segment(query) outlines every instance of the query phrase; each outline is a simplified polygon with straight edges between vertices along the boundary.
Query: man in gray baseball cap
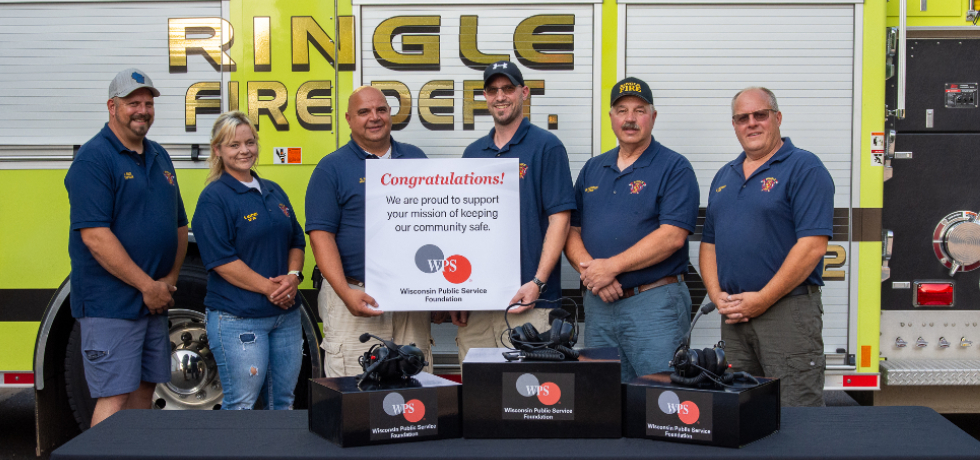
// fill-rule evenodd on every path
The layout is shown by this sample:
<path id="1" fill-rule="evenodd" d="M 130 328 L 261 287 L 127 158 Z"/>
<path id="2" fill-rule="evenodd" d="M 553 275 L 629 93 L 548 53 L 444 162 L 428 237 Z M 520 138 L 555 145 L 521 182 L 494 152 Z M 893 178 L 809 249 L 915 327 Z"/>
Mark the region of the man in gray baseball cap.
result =
<path id="1" fill-rule="evenodd" d="M 170 346 L 167 309 L 174 305 L 173 294 L 187 247 L 188 223 L 182 202 L 174 166 L 167 152 L 157 143 L 145 138 L 154 118 L 154 97 L 161 95 L 146 74 L 132 67 L 117 74 L 110 84 L 107 104 L 109 120 L 99 134 L 81 146 L 65 178 L 70 204 L 71 312 L 80 325 L 83 366 L 91 396 L 97 399 L 91 424 L 95 425 L 119 410 L 138 408 L 149 409 L 156 384 L 170 381 Z"/>

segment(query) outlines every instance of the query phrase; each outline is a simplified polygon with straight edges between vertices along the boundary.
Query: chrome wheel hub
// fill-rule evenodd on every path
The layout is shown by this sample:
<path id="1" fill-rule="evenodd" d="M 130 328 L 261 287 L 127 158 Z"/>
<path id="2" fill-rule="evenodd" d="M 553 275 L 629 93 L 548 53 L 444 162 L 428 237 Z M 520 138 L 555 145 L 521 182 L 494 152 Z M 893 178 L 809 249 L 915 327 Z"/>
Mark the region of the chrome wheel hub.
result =
<path id="1" fill-rule="evenodd" d="M 164 384 L 158 384 L 154 392 L 154 407 L 159 409 L 174 410 L 186 410 L 190 409 L 203 410 L 219 409 L 223 395 L 215 361 L 210 349 L 205 327 L 205 315 L 197 311 L 182 309 L 170 309 L 169 315 L 171 350 L 171 381 Z"/>

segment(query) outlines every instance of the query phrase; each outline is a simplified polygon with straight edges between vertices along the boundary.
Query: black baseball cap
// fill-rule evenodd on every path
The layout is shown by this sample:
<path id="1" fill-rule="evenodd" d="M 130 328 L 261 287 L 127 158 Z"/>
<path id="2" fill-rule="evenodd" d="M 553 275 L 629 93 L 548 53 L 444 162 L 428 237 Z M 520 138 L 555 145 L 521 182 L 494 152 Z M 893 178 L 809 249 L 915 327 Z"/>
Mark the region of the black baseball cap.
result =
<path id="1" fill-rule="evenodd" d="M 653 105 L 652 91 L 647 83 L 635 77 L 627 77 L 614 85 L 611 93 L 610 106 L 614 105 L 619 98 L 626 96 L 636 96 L 648 103 Z"/>
<path id="2" fill-rule="evenodd" d="M 496 62 L 488 66 L 484 72 L 484 88 L 487 84 L 495 75 L 505 75 L 515 86 L 524 86 L 524 80 L 521 72 L 516 63 L 504 60 Z"/>

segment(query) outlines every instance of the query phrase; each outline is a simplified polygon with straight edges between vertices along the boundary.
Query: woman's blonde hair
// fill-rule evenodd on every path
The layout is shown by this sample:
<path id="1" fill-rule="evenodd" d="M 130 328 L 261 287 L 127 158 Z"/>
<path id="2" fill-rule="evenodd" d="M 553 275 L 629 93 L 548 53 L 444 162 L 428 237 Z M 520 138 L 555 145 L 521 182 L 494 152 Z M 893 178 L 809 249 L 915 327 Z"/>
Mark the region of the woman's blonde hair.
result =
<path id="1" fill-rule="evenodd" d="M 222 159 L 217 153 L 221 145 L 229 141 L 235 134 L 239 126 L 244 125 L 249 126 L 257 143 L 258 141 L 258 134 L 254 125 L 245 113 L 238 111 L 230 111 L 222 114 L 217 118 L 211 132 L 211 150 L 208 161 L 209 165 L 209 172 L 206 178 L 206 183 L 209 183 L 219 178 L 223 172 L 224 166 Z M 254 163 L 252 169 L 254 172 Z"/>

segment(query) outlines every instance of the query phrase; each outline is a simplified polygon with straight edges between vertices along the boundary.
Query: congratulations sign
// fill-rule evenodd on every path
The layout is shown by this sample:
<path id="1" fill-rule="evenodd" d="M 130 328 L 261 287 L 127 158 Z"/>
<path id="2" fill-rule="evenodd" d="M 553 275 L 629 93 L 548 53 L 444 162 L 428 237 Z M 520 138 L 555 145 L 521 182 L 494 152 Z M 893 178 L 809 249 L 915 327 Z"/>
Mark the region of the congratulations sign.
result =
<path id="1" fill-rule="evenodd" d="M 365 238 L 366 242 L 366 289 L 384 311 L 481 310 L 503 310 L 520 286 L 519 246 L 520 218 L 518 163 L 516 159 L 428 159 L 424 160 L 374 160 L 366 162 Z"/>

